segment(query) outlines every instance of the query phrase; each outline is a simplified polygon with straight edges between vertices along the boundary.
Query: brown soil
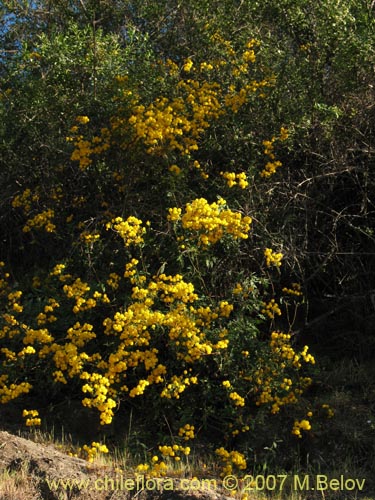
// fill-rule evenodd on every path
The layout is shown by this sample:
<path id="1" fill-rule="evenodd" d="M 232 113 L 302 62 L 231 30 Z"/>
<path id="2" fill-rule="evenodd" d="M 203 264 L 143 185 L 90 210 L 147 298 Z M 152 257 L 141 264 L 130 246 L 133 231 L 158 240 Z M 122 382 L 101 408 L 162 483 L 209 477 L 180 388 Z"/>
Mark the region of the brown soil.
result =
<path id="1" fill-rule="evenodd" d="M 159 500 L 222 500 L 230 498 L 216 489 L 211 491 L 182 491 L 178 479 L 167 478 L 151 480 L 146 484 L 140 480 L 136 481 L 133 475 L 126 476 L 117 474 L 109 465 L 91 464 L 79 458 L 71 457 L 58 450 L 52 445 L 40 444 L 27 439 L 16 436 L 5 431 L 0 431 L 0 500 L 72 500 L 117 500 L 122 499 Z M 71 488 L 64 487 L 59 481 L 70 481 Z M 54 486 L 50 483 L 54 480 Z"/>

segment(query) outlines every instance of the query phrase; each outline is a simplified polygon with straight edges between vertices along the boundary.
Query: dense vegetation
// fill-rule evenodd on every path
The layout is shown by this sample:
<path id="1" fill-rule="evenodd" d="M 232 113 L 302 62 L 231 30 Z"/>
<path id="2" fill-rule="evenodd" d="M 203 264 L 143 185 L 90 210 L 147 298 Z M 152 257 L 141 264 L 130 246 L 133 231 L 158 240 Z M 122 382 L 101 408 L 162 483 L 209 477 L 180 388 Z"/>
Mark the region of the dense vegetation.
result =
<path id="1" fill-rule="evenodd" d="M 184 461 L 191 452 L 199 455 L 202 445 L 222 462 L 224 472 L 245 470 L 273 457 L 281 467 L 291 467 L 295 457 L 317 456 L 334 409 L 318 395 L 325 360 L 366 362 L 374 352 L 373 328 L 375 283 L 374 234 L 374 45 L 374 7 L 364 0 L 230 2 L 226 1 L 63 1 L 3 2 L 1 31 L 0 144 L 1 234 L 0 403 L 19 404 L 27 426 L 51 424 L 59 409 L 80 401 L 97 427 L 98 438 L 122 435 L 131 426 L 132 442 L 149 450 L 142 467 L 160 475 L 171 461 Z"/>

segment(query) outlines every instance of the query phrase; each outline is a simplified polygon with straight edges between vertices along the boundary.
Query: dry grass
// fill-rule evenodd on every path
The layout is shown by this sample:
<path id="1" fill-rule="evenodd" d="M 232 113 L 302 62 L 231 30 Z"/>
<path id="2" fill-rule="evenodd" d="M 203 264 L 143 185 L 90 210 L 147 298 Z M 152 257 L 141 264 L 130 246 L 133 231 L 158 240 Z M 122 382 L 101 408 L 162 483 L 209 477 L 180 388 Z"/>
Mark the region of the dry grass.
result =
<path id="1" fill-rule="evenodd" d="M 40 500 L 41 498 L 38 487 L 37 480 L 28 473 L 24 467 L 20 471 L 12 472 L 5 471 L 0 474 L 0 500 Z"/>

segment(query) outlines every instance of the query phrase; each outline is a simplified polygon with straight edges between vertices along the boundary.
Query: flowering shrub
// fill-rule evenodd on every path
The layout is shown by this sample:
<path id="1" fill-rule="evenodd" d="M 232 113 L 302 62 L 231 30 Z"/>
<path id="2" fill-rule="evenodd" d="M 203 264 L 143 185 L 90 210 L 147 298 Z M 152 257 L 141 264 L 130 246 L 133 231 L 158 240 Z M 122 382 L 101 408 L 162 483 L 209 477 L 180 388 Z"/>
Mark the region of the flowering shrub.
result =
<path id="1" fill-rule="evenodd" d="M 151 444 L 152 458 L 138 469 L 155 475 L 165 473 L 168 463 L 187 459 L 196 439 L 208 440 L 223 464 L 223 473 L 245 470 L 250 453 L 245 451 L 265 415 L 275 416 L 292 404 L 297 414 L 290 418 L 289 434 L 308 429 L 305 424 L 296 425 L 302 394 L 312 381 L 303 372 L 315 360 L 305 347 L 299 351 L 289 333 L 267 332 L 265 319 L 275 321 L 284 308 L 276 296 L 267 297 L 273 267 L 279 272 L 283 255 L 267 247 L 263 255 L 252 247 L 253 207 L 248 202 L 251 185 L 258 180 L 265 183 L 281 164 L 276 158 L 276 149 L 288 139 L 288 130 L 281 125 L 271 140 L 263 140 L 263 131 L 253 147 L 252 165 L 210 158 L 210 144 L 229 124 L 240 122 L 254 103 L 265 98 L 275 82 L 274 75 L 256 78 L 255 69 L 260 42 L 252 38 L 236 48 L 218 32 L 210 34 L 215 57 L 157 60 L 155 55 L 145 70 L 152 85 L 142 88 L 128 66 L 111 83 L 114 94 L 105 117 L 83 111 L 70 123 L 65 146 L 69 152 L 67 165 L 56 167 L 52 186 L 26 186 L 12 198 L 11 206 L 19 221 L 25 248 L 47 249 L 48 257 L 41 266 L 38 255 L 19 283 L 1 265 L 0 366 L 0 403 L 6 403 L 26 395 L 36 401 L 41 394 L 67 394 L 98 414 L 100 425 L 109 426 L 122 411 L 135 406 L 145 421 L 170 440 Z M 24 411 L 27 426 L 43 424 L 42 409 Z M 105 449 L 95 441 L 84 449 L 90 461 Z M 299 288 L 293 284 L 282 292 L 298 298 Z M 244 256 L 251 254 L 257 265 L 247 269 Z M 262 171 L 265 153 L 269 161 Z"/>
<path id="2" fill-rule="evenodd" d="M 296 454 L 299 464 L 327 462 L 334 410 L 328 406 L 329 394 L 316 406 L 311 401 L 324 385 L 311 387 L 313 358 L 296 331 L 316 314 L 313 341 L 326 359 L 353 356 L 359 360 L 369 352 L 367 335 L 355 336 L 343 328 L 357 306 L 355 317 L 369 333 L 366 304 L 350 300 L 374 289 L 373 270 L 373 187 L 374 17 L 370 2 L 347 1 L 303 2 L 220 2 L 40 2 L 29 2 L 26 16 L 24 2 L 2 2 L 3 23 L 0 98 L 0 231 L 0 260 L 5 262 L 0 274 L 0 402 L 18 411 L 25 426 L 74 427 L 68 407 L 83 404 L 82 413 L 96 424 L 81 455 L 94 460 L 106 434 L 121 443 L 124 432 L 130 453 L 143 450 L 138 472 L 161 476 L 182 462 L 186 468 L 203 449 L 216 457 L 224 471 L 237 474 L 260 470 L 261 464 L 289 470 Z M 336 298 L 350 301 L 350 307 L 327 317 L 315 299 L 327 295 L 334 311 Z M 342 442 L 333 455 L 342 456 Z"/>
<path id="3" fill-rule="evenodd" d="M 43 379 L 44 386 L 69 385 L 75 380 L 73 397 L 80 397 L 83 405 L 98 410 L 101 425 L 111 424 L 120 401 L 139 399 L 154 419 L 162 416 L 167 402 L 176 424 L 176 439 L 181 440 L 181 445 L 164 445 L 160 447 L 161 456 L 179 461 L 191 451 L 182 442 L 197 438 L 204 419 L 209 433 L 211 417 L 219 418 L 224 442 L 228 431 L 234 438 L 255 429 L 257 407 L 276 415 L 283 406 L 296 404 L 311 380 L 300 373 L 304 364 L 314 362 L 306 346 L 301 352 L 293 348 L 290 335 L 273 332 L 267 342 L 262 341 L 253 323 L 260 314 L 262 305 L 259 286 L 255 280 L 251 287 L 238 283 L 226 299 L 211 297 L 204 293 L 204 285 L 196 286 L 181 274 L 152 273 L 144 253 L 152 227 L 131 216 L 126 219 L 116 217 L 103 225 L 103 230 L 113 229 L 118 236 L 116 246 L 123 251 L 120 261 L 122 272 L 107 272 L 107 279 L 86 281 L 69 272 L 69 265 L 62 263 L 56 264 L 45 278 L 44 284 L 35 284 L 37 293 L 29 296 L 28 305 L 23 301 L 23 293 L 11 284 L 9 275 L 2 264 L 1 295 L 4 311 L 1 316 L 0 336 L 5 347 L 1 348 L 1 402 L 5 403 L 33 391 L 37 394 L 39 381 Z M 181 235 L 199 253 L 201 247 L 215 246 L 223 239 L 247 238 L 250 228 L 250 219 L 223 207 L 225 200 L 209 205 L 205 199 L 198 199 L 186 206 L 185 213 L 173 207 L 165 218 L 180 223 L 179 236 L 171 233 L 170 238 L 181 241 Z M 228 452 L 221 448 L 217 451 L 225 463 L 223 471 L 231 471 L 234 464 L 241 470 L 247 465 L 244 456 L 238 451 Z M 37 410 L 24 411 L 27 425 L 40 425 L 40 419 Z M 282 314 L 272 299 L 265 307 L 266 314 L 273 318 L 274 313 Z M 160 470 L 162 461 L 155 454 L 152 471 Z M 309 430 L 303 423 L 298 428 L 295 422 L 290 432 L 298 436 L 299 429 Z M 199 401 L 211 407 L 202 410 L 195 404 Z M 245 310 L 252 310 L 251 316 L 244 322 Z M 199 240 L 190 239 L 195 230 L 199 233 Z M 244 335 L 247 327 L 253 328 L 253 335 Z"/>

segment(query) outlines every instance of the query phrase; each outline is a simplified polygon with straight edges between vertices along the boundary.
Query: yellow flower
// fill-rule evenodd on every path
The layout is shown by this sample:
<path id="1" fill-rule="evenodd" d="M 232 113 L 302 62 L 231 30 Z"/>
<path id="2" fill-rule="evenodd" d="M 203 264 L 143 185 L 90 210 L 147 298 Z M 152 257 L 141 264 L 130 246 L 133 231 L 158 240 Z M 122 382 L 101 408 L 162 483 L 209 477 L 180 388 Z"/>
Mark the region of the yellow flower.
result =
<path id="1" fill-rule="evenodd" d="M 285 287 L 281 290 L 285 293 L 289 295 L 300 296 L 304 295 L 303 294 L 301 291 L 301 285 L 297 283 L 292 283 L 292 288 L 289 288 Z"/>
<path id="2" fill-rule="evenodd" d="M 76 119 L 77 122 L 81 124 L 86 124 L 91 120 L 86 116 L 77 116 Z"/>
<path id="3" fill-rule="evenodd" d="M 37 410 L 23 410 L 22 417 L 26 418 L 25 425 L 29 427 L 33 426 L 37 426 L 41 425 L 41 419 L 39 418 L 39 414 Z"/>
<path id="4" fill-rule="evenodd" d="M 231 398 L 234 402 L 236 406 L 245 406 L 245 402 L 244 398 L 240 396 L 237 392 L 234 391 L 229 394 L 230 400 Z"/>
<path id="5" fill-rule="evenodd" d="M 279 137 L 281 141 L 285 141 L 289 136 L 289 133 L 287 128 L 283 127 L 281 127 L 280 131 L 280 135 Z"/>
<path id="6" fill-rule="evenodd" d="M 120 217 L 116 217 L 106 224 L 106 230 L 112 229 L 119 234 L 122 238 L 126 247 L 133 245 L 138 245 L 144 242 L 143 236 L 146 232 L 146 228 L 142 226 L 142 221 L 134 216 L 131 216 L 124 220 Z"/>
<path id="7" fill-rule="evenodd" d="M 305 430 L 306 431 L 311 430 L 311 425 L 309 421 L 304 419 L 300 421 L 295 421 L 294 424 L 292 431 L 292 434 L 296 435 L 299 439 L 300 438 L 302 437 L 301 432 L 301 430 Z"/>
<path id="8" fill-rule="evenodd" d="M 232 289 L 232 293 L 235 295 L 238 295 L 242 293 L 243 291 L 243 285 L 242 287 L 241 283 L 236 283 L 236 284 L 233 290 Z"/>
<path id="9" fill-rule="evenodd" d="M 175 175 L 179 175 L 181 173 L 181 169 L 176 165 L 174 164 L 169 167 L 169 171 L 175 174 Z"/>
<path id="10" fill-rule="evenodd" d="M 267 162 L 262 172 L 261 171 L 261 176 L 266 178 L 271 176 L 276 173 L 277 168 L 283 165 L 282 164 L 280 161 L 274 161 L 272 162 Z"/>
<path id="11" fill-rule="evenodd" d="M 183 228 L 196 233 L 200 244 L 205 246 L 216 243 L 226 234 L 230 235 L 235 239 L 244 239 L 248 238 L 248 234 L 252 220 L 247 216 L 243 217 L 242 214 L 223 208 L 226 203 L 224 199 L 220 199 L 216 202 L 209 204 L 206 199 L 202 198 L 194 200 L 186 205 L 185 212 L 181 218 Z"/>
<path id="12" fill-rule="evenodd" d="M 274 252 L 270 248 L 266 248 L 264 252 L 264 255 L 266 259 L 266 263 L 267 267 L 273 266 L 280 267 L 281 265 L 281 261 L 283 257 L 283 254 Z"/>
<path id="13" fill-rule="evenodd" d="M 47 232 L 55 232 L 56 226 L 50 221 L 54 216 L 54 210 L 48 209 L 32 217 L 34 218 L 28 220 L 23 228 L 24 233 L 30 232 L 33 228 L 38 229 L 43 229 Z"/>
<path id="14" fill-rule="evenodd" d="M 183 67 L 184 71 L 189 72 L 190 72 L 193 66 L 193 61 L 189 58 L 185 60 Z"/>
<path id="15" fill-rule="evenodd" d="M 281 315 L 281 311 L 278 305 L 273 298 L 269 303 L 261 302 L 264 307 L 261 311 L 263 313 L 270 317 L 268 318 L 274 319 L 275 315 L 276 314 L 280 316 Z"/>

